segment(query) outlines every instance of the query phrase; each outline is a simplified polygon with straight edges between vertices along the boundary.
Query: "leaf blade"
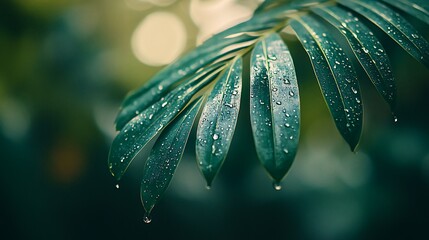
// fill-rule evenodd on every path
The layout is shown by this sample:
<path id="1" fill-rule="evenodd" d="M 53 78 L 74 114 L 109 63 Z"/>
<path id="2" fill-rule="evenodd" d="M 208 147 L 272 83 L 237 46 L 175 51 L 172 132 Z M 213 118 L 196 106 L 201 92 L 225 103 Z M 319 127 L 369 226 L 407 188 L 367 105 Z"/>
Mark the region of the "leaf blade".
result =
<path id="1" fill-rule="evenodd" d="M 275 182 L 280 182 L 291 166 L 297 151 L 299 138 L 300 122 L 300 106 L 298 85 L 292 58 L 288 49 L 281 38 L 278 34 L 272 34 L 259 41 L 253 50 L 251 58 L 251 80 L 250 84 L 251 96 L 250 102 L 251 110 L 250 114 L 253 135 L 258 156 L 263 165 Z"/>
<path id="2" fill-rule="evenodd" d="M 395 108 L 396 102 L 396 86 L 389 59 L 382 45 L 370 30 L 356 17 L 350 12 L 343 10 L 336 6 L 330 6 L 326 7 L 314 8 L 313 12 L 323 18 L 339 30 L 342 35 L 346 38 L 356 57 L 374 85 L 380 94 L 390 106 L 392 110 Z"/>
<path id="3" fill-rule="evenodd" d="M 290 21 L 290 25 L 295 31 L 298 38 L 309 56 L 321 90 L 336 126 L 340 133 L 353 150 L 357 147 L 362 130 L 362 117 L 363 113 L 361 96 L 356 74 L 352 67 L 351 63 L 347 56 L 340 46 L 326 34 L 327 29 L 321 25 L 312 16 L 302 16 L 301 18 L 297 18 Z"/>
<path id="4" fill-rule="evenodd" d="M 203 109 L 197 130 L 196 154 L 199 168 L 206 180 L 207 186 L 211 186 L 212 182 L 222 165 L 225 159 L 233 137 L 240 107 L 240 103 L 242 84 L 242 61 L 241 57 L 235 60 L 220 78 L 209 95 L 207 102 Z"/>
<path id="5" fill-rule="evenodd" d="M 369 20 L 375 25 L 377 26 L 388 35 L 406 51 L 418 61 L 425 65 L 427 67 L 429 67 L 429 44 L 413 26 L 406 20 L 397 13 L 383 4 L 377 1 L 359 0 L 360 1 L 352 0 L 338 0 L 339 3 L 363 16 Z"/>
<path id="6" fill-rule="evenodd" d="M 140 191 L 141 201 L 147 214 L 151 214 L 150 213 L 160 197 L 161 197 L 168 187 L 179 163 L 181 159 L 191 130 L 197 114 L 201 106 L 202 99 L 200 99 L 195 101 L 177 118 L 163 131 L 154 146 L 143 170 L 143 174 Z"/>
<path id="7" fill-rule="evenodd" d="M 174 119 L 186 105 L 196 93 L 202 89 L 206 85 L 215 78 L 221 69 L 217 69 L 201 81 L 197 79 L 182 86 L 169 93 L 163 100 L 158 102 L 135 117 L 124 127 L 114 139 L 110 149 L 108 163 L 111 174 L 119 181 L 131 163 L 138 154 L 146 145 L 150 140 L 154 137 Z"/>
<path id="8" fill-rule="evenodd" d="M 429 5 L 427 1 L 417 1 L 397 0 L 382 0 L 385 2 L 402 10 L 426 23 L 427 24 L 429 24 Z"/>

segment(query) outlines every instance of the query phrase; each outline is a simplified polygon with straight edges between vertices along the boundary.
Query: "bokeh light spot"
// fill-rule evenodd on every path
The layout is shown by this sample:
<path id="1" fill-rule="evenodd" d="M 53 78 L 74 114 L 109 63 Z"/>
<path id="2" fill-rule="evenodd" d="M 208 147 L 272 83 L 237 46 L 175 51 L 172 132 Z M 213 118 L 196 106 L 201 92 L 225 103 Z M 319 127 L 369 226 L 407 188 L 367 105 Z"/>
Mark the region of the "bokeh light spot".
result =
<path id="1" fill-rule="evenodd" d="M 160 66 L 168 64 L 175 60 L 183 51 L 186 45 L 187 38 L 186 35 L 186 29 L 181 19 L 180 19 L 174 14 L 166 12 L 155 12 L 146 17 L 137 27 L 132 35 L 131 44 L 134 55 L 142 62 L 148 65 L 155 66 Z"/>

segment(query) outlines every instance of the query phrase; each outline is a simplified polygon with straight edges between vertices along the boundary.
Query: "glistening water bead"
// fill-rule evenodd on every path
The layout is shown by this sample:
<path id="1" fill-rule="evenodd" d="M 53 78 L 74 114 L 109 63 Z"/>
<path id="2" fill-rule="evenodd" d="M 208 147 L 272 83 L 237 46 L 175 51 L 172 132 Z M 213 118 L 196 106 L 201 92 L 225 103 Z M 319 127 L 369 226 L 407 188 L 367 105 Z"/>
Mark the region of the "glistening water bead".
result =
<path id="1" fill-rule="evenodd" d="M 273 183 L 273 187 L 276 191 L 280 191 L 282 188 L 282 187 L 279 182 L 275 181 Z"/>
<path id="2" fill-rule="evenodd" d="M 152 219 L 150 217 L 146 212 L 143 218 L 143 222 L 147 224 L 151 223 Z"/>

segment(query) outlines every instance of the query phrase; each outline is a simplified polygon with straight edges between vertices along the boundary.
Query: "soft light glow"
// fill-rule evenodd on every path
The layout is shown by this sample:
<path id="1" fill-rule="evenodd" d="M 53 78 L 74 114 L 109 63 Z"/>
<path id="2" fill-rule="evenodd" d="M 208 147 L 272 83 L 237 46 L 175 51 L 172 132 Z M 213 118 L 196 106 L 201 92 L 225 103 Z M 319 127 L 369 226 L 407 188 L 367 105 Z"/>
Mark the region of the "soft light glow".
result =
<path id="1" fill-rule="evenodd" d="M 134 55 L 142 62 L 148 65 L 155 66 L 159 66 L 168 64 L 175 60 L 183 51 L 186 45 L 187 38 L 186 35 L 186 29 L 181 19 L 179 19 L 176 15 L 166 12 L 156 12 L 149 15 L 144 19 L 142 21 L 135 30 L 132 36 L 131 44 Z"/>
<path id="2" fill-rule="evenodd" d="M 213 35 L 250 18 L 252 14 L 252 10 L 248 8 L 238 4 L 233 0 L 192 0 L 190 6 L 190 11 L 191 17 L 194 22 L 199 28 L 199 33 L 197 37 L 197 44 L 200 44 L 207 39 Z"/>
<path id="3" fill-rule="evenodd" d="M 131 8 L 138 10 L 146 10 L 154 6 L 164 7 L 172 4 L 177 1 L 175 0 L 125 0 L 126 4 Z"/>

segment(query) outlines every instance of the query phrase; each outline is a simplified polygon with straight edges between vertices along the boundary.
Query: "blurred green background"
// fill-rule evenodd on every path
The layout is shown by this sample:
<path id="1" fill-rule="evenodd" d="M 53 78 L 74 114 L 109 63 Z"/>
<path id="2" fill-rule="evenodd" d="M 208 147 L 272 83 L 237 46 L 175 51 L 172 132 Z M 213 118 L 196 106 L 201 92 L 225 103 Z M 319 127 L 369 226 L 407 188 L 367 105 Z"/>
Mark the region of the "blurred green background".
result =
<path id="1" fill-rule="evenodd" d="M 259 1 L 209 0 L 55 0 L 1 0 L 0 5 L 0 224 L 1 239 L 164 239 L 168 237 L 180 239 L 250 239 L 274 237 L 280 239 L 429 239 L 429 71 L 410 57 L 383 34 L 379 33 L 391 58 L 398 86 L 398 106 L 396 111 L 399 121 L 395 123 L 388 107 L 377 94 L 362 69 L 358 68 L 364 100 L 365 112 L 364 131 L 358 153 L 353 154 L 335 129 L 322 98 L 305 52 L 293 37 L 284 35 L 294 57 L 301 90 L 303 124 L 299 153 L 290 172 L 283 182 L 283 190 L 278 192 L 272 188 L 270 180 L 258 162 L 253 145 L 248 114 L 248 85 L 244 87 L 242 110 L 234 140 L 226 163 L 210 191 L 206 190 L 204 181 L 196 166 L 193 151 L 194 138 L 190 139 L 187 151 L 168 191 L 154 210 L 152 224 L 144 224 L 142 220 L 144 212 L 139 199 L 139 189 L 142 161 L 135 161 L 117 190 L 107 167 L 108 150 L 115 133 L 113 123 L 119 105 L 126 93 L 142 84 L 173 59 L 194 47 L 217 31 L 249 16 Z M 429 39 L 428 28 L 412 18 L 408 19 Z"/>

